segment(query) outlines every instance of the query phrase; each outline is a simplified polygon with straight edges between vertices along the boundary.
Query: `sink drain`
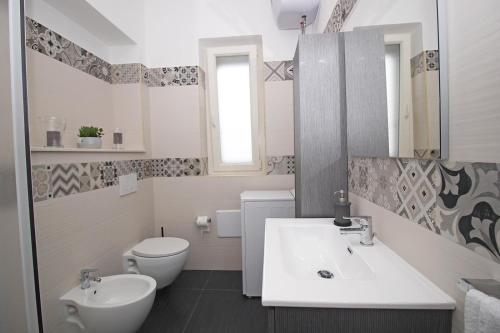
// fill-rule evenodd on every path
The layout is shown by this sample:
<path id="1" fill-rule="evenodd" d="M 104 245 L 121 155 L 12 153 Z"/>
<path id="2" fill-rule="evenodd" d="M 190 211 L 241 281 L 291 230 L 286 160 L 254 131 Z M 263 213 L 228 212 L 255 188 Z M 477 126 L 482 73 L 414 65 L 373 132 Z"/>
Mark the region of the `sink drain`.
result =
<path id="1" fill-rule="evenodd" d="M 334 277 L 334 274 L 327 270 L 319 270 L 317 273 L 320 277 L 326 279 L 330 279 Z"/>

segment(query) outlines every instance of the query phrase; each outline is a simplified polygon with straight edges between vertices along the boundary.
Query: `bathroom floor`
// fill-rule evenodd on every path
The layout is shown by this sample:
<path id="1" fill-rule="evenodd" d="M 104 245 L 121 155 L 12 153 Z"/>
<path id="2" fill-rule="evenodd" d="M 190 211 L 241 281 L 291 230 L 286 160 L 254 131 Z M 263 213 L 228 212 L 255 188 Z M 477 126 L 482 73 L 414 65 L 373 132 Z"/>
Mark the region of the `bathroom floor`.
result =
<path id="1" fill-rule="evenodd" d="M 242 294 L 242 278 L 241 271 L 198 271 L 183 271 L 172 285 L 157 292 L 153 307 L 148 317 L 139 332 L 143 333 L 156 332 L 174 333 L 179 332 L 230 333 L 234 332 L 241 333 L 249 332 L 254 333 L 267 332 L 267 309 L 262 307 L 260 298 L 249 299 Z"/>

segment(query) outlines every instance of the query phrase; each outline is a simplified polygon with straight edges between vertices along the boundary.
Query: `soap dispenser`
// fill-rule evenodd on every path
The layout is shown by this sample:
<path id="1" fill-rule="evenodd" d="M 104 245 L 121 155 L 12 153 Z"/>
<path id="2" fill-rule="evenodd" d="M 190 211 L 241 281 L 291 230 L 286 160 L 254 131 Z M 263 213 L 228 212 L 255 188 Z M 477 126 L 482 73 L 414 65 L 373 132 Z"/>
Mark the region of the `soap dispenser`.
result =
<path id="1" fill-rule="evenodd" d="M 351 226 L 351 221 L 343 218 L 350 216 L 350 207 L 351 203 L 347 201 L 346 197 L 347 193 L 343 190 L 334 192 L 335 206 L 335 215 L 334 224 L 338 226 L 344 227 Z"/>

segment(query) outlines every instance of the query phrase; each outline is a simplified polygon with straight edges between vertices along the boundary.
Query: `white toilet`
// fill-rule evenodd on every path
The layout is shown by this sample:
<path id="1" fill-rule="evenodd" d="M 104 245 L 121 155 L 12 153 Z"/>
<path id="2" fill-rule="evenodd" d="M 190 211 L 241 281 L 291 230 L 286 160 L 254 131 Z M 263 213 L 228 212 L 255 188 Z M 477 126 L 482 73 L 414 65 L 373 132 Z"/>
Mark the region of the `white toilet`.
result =
<path id="1" fill-rule="evenodd" d="M 157 283 L 157 289 L 161 289 L 171 284 L 181 272 L 186 262 L 189 252 L 189 242 L 181 238 L 167 237 L 160 237 L 156 238 L 148 238 L 139 243 L 129 250 L 124 253 L 123 258 L 123 267 L 125 273 L 143 274 L 154 278 Z"/>

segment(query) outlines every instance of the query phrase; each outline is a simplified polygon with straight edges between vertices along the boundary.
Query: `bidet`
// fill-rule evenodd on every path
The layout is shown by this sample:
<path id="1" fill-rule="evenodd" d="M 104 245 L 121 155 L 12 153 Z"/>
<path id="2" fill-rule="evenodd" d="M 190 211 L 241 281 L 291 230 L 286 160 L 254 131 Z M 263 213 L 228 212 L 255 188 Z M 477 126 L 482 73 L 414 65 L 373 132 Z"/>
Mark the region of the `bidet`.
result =
<path id="1" fill-rule="evenodd" d="M 138 330 L 146 318 L 152 306 L 155 297 L 156 287 L 156 281 L 148 276 L 136 274 L 123 274 L 100 278 L 102 282 L 90 281 L 88 287 L 82 290 L 81 286 L 76 286 L 59 299 L 66 309 L 66 322 L 79 327 L 82 332 L 103 333 L 132 333 Z"/>

